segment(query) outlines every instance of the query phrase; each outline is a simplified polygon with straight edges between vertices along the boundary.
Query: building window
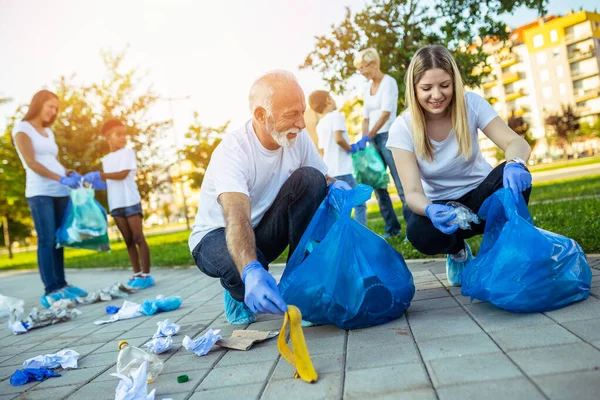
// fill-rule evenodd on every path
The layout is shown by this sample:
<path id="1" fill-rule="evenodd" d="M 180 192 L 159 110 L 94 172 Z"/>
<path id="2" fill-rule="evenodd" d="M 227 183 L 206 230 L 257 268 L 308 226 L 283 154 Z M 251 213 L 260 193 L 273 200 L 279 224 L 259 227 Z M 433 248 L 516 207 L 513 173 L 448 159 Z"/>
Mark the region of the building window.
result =
<path id="1" fill-rule="evenodd" d="M 552 53 L 553 53 L 553 57 L 558 57 L 560 54 L 560 49 L 558 47 L 554 47 L 556 48 L 553 48 Z"/>
<path id="2" fill-rule="evenodd" d="M 533 43 L 535 49 L 544 45 L 544 41 L 543 36 L 542 34 L 539 34 L 533 37 Z"/>
<path id="3" fill-rule="evenodd" d="M 559 87 L 559 91 L 561 96 L 565 96 L 566 94 L 566 85 L 564 83 L 560 83 Z"/>
<path id="4" fill-rule="evenodd" d="M 550 38 L 551 42 L 556 42 L 558 39 L 558 35 L 556 30 L 555 29 L 550 32 Z"/>
<path id="5" fill-rule="evenodd" d="M 558 65 L 556 68 L 556 73 L 559 78 L 563 77 L 564 73 L 564 70 L 562 65 Z"/>
<path id="6" fill-rule="evenodd" d="M 542 90 L 542 94 L 544 98 L 548 99 L 552 98 L 552 87 L 544 87 Z"/>
<path id="7" fill-rule="evenodd" d="M 540 80 L 543 82 L 549 81 L 550 77 L 549 72 L 549 70 L 545 69 L 540 72 Z"/>
<path id="8" fill-rule="evenodd" d="M 539 65 L 543 65 L 546 63 L 547 59 L 546 53 L 544 52 L 539 52 L 536 57 L 537 63 Z"/>

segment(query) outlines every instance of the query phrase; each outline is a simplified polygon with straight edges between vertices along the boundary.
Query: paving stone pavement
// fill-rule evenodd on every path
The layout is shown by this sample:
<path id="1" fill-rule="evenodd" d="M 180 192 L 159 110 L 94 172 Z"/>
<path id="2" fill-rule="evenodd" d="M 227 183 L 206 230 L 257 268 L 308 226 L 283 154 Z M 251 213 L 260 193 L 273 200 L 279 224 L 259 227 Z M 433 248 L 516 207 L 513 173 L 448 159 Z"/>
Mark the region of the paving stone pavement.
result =
<path id="1" fill-rule="evenodd" d="M 305 337 L 320 380 L 315 385 L 293 379 L 293 368 L 278 355 L 275 339 L 256 345 L 248 352 L 215 349 L 202 358 L 187 352 L 180 345 L 185 334 L 193 338 L 212 328 L 219 328 L 225 337 L 235 329 L 280 329 L 282 319 L 263 315 L 251 326 L 234 327 L 226 323 L 223 313 L 222 290 L 217 280 L 206 277 L 195 268 L 156 269 L 153 273 L 158 285 L 131 296 L 127 300 L 139 302 L 157 295 L 180 295 L 184 299 L 182 307 L 176 311 L 98 326 L 93 321 L 106 318 L 105 305 L 123 303 L 116 301 L 80 307 L 82 315 L 72 321 L 13 336 L 6 327 L 6 319 L 1 319 L 0 342 L 0 399 L 112 399 L 119 380 L 114 377 L 118 341 L 124 339 L 137 346 L 144 344 L 156 331 L 156 322 L 167 318 L 180 324 L 182 329 L 174 339 L 175 348 L 159 356 L 166 363 L 163 372 L 150 387 L 157 390 L 156 399 L 188 400 L 215 399 L 439 399 L 599 399 L 600 389 L 600 255 L 588 258 L 594 274 L 592 294 L 588 300 L 554 312 L 531 314 L 511 314 L 486 303 L 472 302 L 460 295 L 460 288 L 447 287 L 443 261 L 409 261 L 417 289 L 412 305 L 402 318 L 382 326 L 352 331 L 326 326 L 304 328 Z M 14 388 L 8 378 L 28 358 L 57 351 L 70 347 L 80 353 L 79 369 L 60 371 L 63 376 Z M 0 273 L 0 293 L 25 299 L 27 307 L 36 306 L 42 287 L 36 271 Z M 87 289 L 98 289 L 118 281 L 126 281 L 131 273 L 125 270 L 68 270 L 69 282 Z M 190 377 L 188 382 L 179 385 L 175 377 L 184 373 Z M 278 279 L 283 269 L 279 266 L 271 269 Z"/>

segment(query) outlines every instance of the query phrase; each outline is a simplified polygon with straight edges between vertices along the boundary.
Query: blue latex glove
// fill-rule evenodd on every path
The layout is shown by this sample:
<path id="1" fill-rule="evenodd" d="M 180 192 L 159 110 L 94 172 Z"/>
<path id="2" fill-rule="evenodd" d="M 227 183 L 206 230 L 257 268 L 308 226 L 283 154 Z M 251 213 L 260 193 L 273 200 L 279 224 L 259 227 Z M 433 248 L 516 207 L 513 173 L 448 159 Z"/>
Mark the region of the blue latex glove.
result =
<path id="1" fill-rule="evenodd" d="M 459 226 L 458 224 L 447 224 L 455 218 L 456 218 L 456 214 L 453 207 L 441 204 L 429 204 L 425 210 L 427 217 L 429 217 L 435 227 L 443 233 L 448 235 L 452 234 L 458 230 Z"/>
<path id="2" fill-rule="evenodd" d="M 358 143 L 353 144 L 349 145 L 351 146 L 351 150 L 348 151 L 348 154 L 352 154 L 356 153 L 359 149 L 358 147 Z"/>
<path id="3" fill-rule="evenodd" d="M 329 184 L 328 191 L 330 191 L 333 189 L 352 190 L 351 186 L 346 182 L 345 181 L 337 180 Z"/>
<path id="4" fill-rule="evenodd" d="M 107 188 L 106 184 L 107 183 L 102 180 L 101 175 L 99 171 L 93 171 L 86 174 L 85 174 L 83 178 L 85 182 L 89 183 L 95 190 L 106 190 Z"/>
<path id="5" fill-rule="evenodd" d="M 78 173 L 73 173 L 69 176 L 64 176 L 60 178 L 59 182 L 62 184 L 67 186 L 72 189 L 76 189 L 80 187 L 81 181 L 81 177 Z"/>
<path id="6" fill-rule="evenodd" d="M 281 296 L 275 280 L 271 274 L 263 268 L 263 266 L 256 260 L 246 265 L 242 272 L 241 278 L 245 285 L 245 292 L 244 301 L 253 313 L 265 313 L 283 315 L 287 310 L 287 305 Z"/>
<path id="7" fill-rule="evenodd" d="M 364 135 L 356 144 L 358 145 L 359 150 L 363 150 L 365 149 L 367 144 L 370 140 L 370 138 L 368 135 Z"/>
<path id="8" fill-rule="evenodd" d="M 509 188 L 512 192 L 516 203 L 518 203 L 520 194 L 532 185 L 532 177 L 530 172 L 526 170 L 524 166 L 518 163 L 512 162 L 514 163 L 507 163 L 504 168 L 503 173 L 503 184 L 504 188 Z"/>

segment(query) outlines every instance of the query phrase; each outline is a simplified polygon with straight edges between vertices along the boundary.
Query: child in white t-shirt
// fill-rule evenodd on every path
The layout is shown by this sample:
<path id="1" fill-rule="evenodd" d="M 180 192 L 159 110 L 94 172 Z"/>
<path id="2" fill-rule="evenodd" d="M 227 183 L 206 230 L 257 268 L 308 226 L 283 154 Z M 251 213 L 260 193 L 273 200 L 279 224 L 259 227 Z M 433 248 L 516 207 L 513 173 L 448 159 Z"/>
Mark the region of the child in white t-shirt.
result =
<path id="1" fill-rule="evenodd" d="M 354 188 L 358 185 L 353 175 L 353 168 L 351 154 L 355 153 L 358 149 L 358 144 L 350 144 L 349 138 L 345 124 L 344 117 L 337 109 L 335 101 L 327 91 L 319 90 L 312 93 L 309 97 L 309 106 L 319 115 L 319 121 L 316 128 L 318 140 L 318 147 L 323 150 L 323 157 L 328 169 L 328 174 L 338 180 L 344 181 Z M 364 203 L 355 208 L 355 220 L 364 226 L 367 226 L 367 221 L 366 204 Z"/>
<path id="2" fill-rule="evenodd" d="M 127 142 L 126 133 L 126 127 L 120 120 L 112 119 L 103 124 L 101 131 L 110 146 L 111 152 L 102 159 L 103 172 L 95 171 L 85 175 L 83 179 L 97 189 L 107 188 L 108 201 L 110 213 L 123 237 L 127 247 L 128 255 L 134 271 L 134 275 L 128 283 L 131 287 L 142 289 L 152 286 L 156 283 L 150 274 L 150 251 L 143 233 L 143 216 L 139 193 L 135 180 L 137 167 L 135 152 L 131 149 L 125 147 Z"/>

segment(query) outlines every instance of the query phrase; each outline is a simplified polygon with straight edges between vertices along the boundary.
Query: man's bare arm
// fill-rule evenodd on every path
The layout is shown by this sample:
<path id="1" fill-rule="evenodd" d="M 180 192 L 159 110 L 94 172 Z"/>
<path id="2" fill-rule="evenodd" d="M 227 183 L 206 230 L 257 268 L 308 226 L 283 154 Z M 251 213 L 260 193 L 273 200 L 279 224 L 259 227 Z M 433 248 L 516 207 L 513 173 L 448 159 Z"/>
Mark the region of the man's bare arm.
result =
<path id="1" fill-rule="evenodd" d="M 217 198 L 224 211 L 226 240 L 227 247 L 240 274 L 247 264 L 257 259 L 256 252 L 255 237 L 251 222 L 251 205 L 249 197 L 243 193 L 231 192 L 223 193 Z"/>

